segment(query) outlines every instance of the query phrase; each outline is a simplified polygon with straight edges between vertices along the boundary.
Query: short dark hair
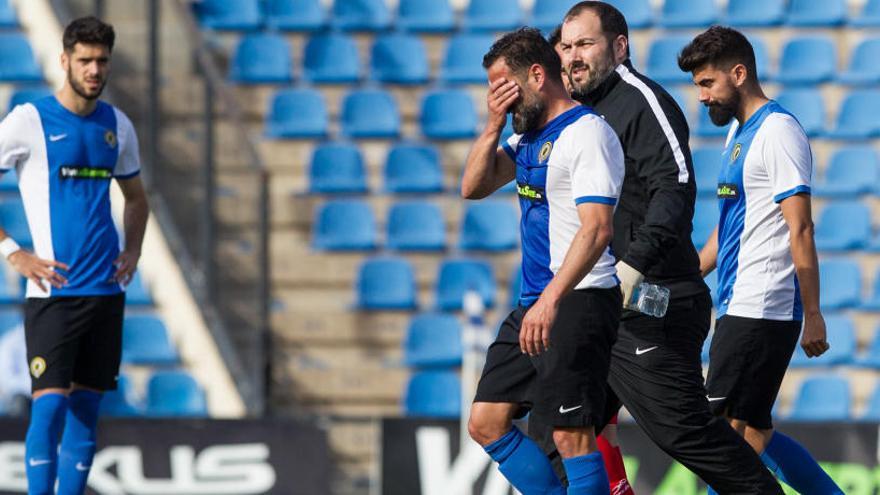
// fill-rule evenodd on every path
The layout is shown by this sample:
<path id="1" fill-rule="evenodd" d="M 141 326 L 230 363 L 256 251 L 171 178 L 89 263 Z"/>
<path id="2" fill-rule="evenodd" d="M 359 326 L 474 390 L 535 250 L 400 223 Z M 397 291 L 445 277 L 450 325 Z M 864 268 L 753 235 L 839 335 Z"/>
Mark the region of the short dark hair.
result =
<path id="1" fill-rule="evenodd" d="M 539 64 L 546 70 L 549 78 L 561 83 L 561 77 L 560 73 L 561 61 L 553 46 L 546 40 L 538 29 L 527 27 L 523 27 L 504 35 L 494 43 L 490 49 L 483 57 L 483 66 L 486 70 L 499 59 L 504 58 L 506 64 L 515 73 L 522 73 L 534 64 Z"/>
<path id="2" fill-rule="evenodd" d="M 555 49 L 555 46 L 561 42 L 561 32 L 562 24 L 559 24 L 551 31 L 547 38 L 548 43 Z"/>
<path id="3" fill-rule="evenodd" d="M 622 12 L 612 5 L 603 1 L 586 0 L 578 3 L 571 7 L 564 17 L 565 22 L 580 15 L 584 10 L 592 10 L 600 20 L 602 30 L 609 42 L 611 42 L 621 35 L 629 39 L 628 32 L 628 25 Z M 627 56 L 629 56 L 629 46 L 627 46 Z"/>
<path id="4" fill-rule="evenodd" d="M 77 43 L 90 44 L 98 44 L 106 46 L 111 53 L 115 40 L 115 33 L 112 26 L 93 16 L 86 16 L 74 20 L 67 25 L 64 31 L 62 41 L 64 50 L 71 53 Z"/>
<path id="5" fill-rule="evenodd" d="M 755 56 L 752 45 L 743 34 L 732 28 L 715 25 L 698 35 L 683 49 L 678 58 L 678 65 L 683 72 L 692 72 L 702 67 L 709 65 L 727 69 L 741 63 L 746 67 L 749 80 L 757 81 L 758 77 Z"/>

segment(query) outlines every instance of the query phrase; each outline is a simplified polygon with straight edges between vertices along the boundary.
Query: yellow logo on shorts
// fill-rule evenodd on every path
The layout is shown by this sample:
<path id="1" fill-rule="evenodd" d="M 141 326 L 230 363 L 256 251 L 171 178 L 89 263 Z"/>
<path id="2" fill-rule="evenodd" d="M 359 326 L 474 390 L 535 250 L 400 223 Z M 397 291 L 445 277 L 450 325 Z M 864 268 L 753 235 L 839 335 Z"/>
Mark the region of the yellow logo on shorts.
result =
<path id="1" fill-rule="evenodd" d="M 736 161 L 739 156 L 740 156 L 741 150 L 742 147 L 740 143 L 737 143 L 731 153 L 730 157 L 730 161 L 732 162 Z"/>
<path id="2" fill-rule="evenodd" d="M 111 149 L 115 148 L 117 144 L 117 138 L 115 134 L 112 130 L 107 130 L 104 135 L 105 142 Z"/>
<path id="3" fill-rule="evenodd" d="M 30 372 L 34 378 L 39 378 L 45 371 L 47 366 L 45 360 L 41 357 L 37 356 L 32 359 L 29 366 Z"/>
<path id="4" fill-rule="evenodd" d="M 543 144 L 539 152 L 539 157 L 538 155 L 539 163 L 544 162 L 549 156 L 552 150 L 552 142 L 548 141 Z"/>

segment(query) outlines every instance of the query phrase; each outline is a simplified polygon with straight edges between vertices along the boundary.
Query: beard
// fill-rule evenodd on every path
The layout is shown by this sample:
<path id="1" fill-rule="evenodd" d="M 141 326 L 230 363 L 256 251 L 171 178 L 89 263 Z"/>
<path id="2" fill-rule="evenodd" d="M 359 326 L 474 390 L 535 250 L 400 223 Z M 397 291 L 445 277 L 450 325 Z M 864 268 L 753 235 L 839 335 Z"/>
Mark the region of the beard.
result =
<path id="1" fill-rule="evenodd" d="M 574 62 L 567 68 L 567 72 L 571 87 L 571 97 L 576 100 L 583 100 L 593 91 L 604 82 L 615 68 L 614 60 L 609 53 L 609 57 L 603 59 L 592 65 L 588 65 L 579 61 Z M 586 78 L 576 81 L 572 74 L 575 69 L 584 69 L 585 71 L 582 75 Z"/>
<path id="2" fill-rule="evenodd" d="M 730 123 L 730 122 L 735 116 L 741 100 L 739 93 L 735 92 L 728 101 L 720 101 L 707 105 L 710 118 L 713 124 L 717 126 L 724 126 Z"/>
<path id="3" fill-rule="evenodd" d="M 68 70 L 67 78 L 71 87 L 77 95 L 87 100 L 95 100 L 100 96 L 106 84 L 106 79 L 100 80 L 100 84 L 96 91 L 90 91 L 83 86 L 79 81 L 74 78 L 72 72 Z"/>
<path id="4" fill-rule="evenodd" d="M 527 102 L 525 98 L 516 104 L 512 110 L 512 124 L 515 133 L 522 134 L 536 129 L 541 125 L 544 114 L 545 114 L 546 106 L 544 102 L 537 97 Z"/>

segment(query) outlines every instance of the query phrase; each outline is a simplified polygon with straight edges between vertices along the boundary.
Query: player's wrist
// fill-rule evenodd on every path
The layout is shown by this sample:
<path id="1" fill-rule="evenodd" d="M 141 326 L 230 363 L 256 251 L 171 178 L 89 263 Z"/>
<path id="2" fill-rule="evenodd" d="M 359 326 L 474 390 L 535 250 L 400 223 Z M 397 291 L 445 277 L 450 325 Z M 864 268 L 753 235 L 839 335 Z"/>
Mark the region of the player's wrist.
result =
<path id="1" fill-rule="evenodd" d="M 17 242 L 11 237 L 8 236 L 1 241 L 0 242 L 0 253 L 4 258 L 9 259 L 11 255 L 21 250 L 21 248 Z"/>

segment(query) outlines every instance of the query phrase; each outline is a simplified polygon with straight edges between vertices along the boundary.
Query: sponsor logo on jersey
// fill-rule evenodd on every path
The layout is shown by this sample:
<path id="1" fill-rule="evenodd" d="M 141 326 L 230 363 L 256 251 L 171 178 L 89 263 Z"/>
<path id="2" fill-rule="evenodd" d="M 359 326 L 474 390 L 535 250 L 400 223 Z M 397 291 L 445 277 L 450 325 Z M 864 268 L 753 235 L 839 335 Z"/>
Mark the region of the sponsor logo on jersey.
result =
<path id="1" fill-rule="evenodd" d="M 527 184 L 523 184 L 517 183 L 517 192 L 519 196 L 525 199 L 533 201 L 540 201 L 544 199 L 544 190 Z"/>
<path id="2" fill-rule="evenodd" d="M 60 169 L 60 177 L 63 179 L 112 179 L 112 173 L 111 169 L 92 167 L 70 166 L 62 166 Z"/>
<path id="3" fill-rule="evenodd" d="M 547 160 L 552 150 L 553 145 L 551 141 L 546 141 L 542 146 L 539 152 L 539 156 L 538 157 L 539 163 L 543 162 Z"/>
<path id="4" fill-rule="evenodd" d="M 738 188 L 737 184 L 727 183 L 719 183 L 717 190 L 717 197 L 723 199 L 734 199 L 738 197 Z"/>
<path id="5" fill-rule="evenodd" d="M 46 371 L 47 365 L 43 357 L 37 356 L 32 359 L 29 366 L 30 372 L 34 378 L 38 378 Z"/>

